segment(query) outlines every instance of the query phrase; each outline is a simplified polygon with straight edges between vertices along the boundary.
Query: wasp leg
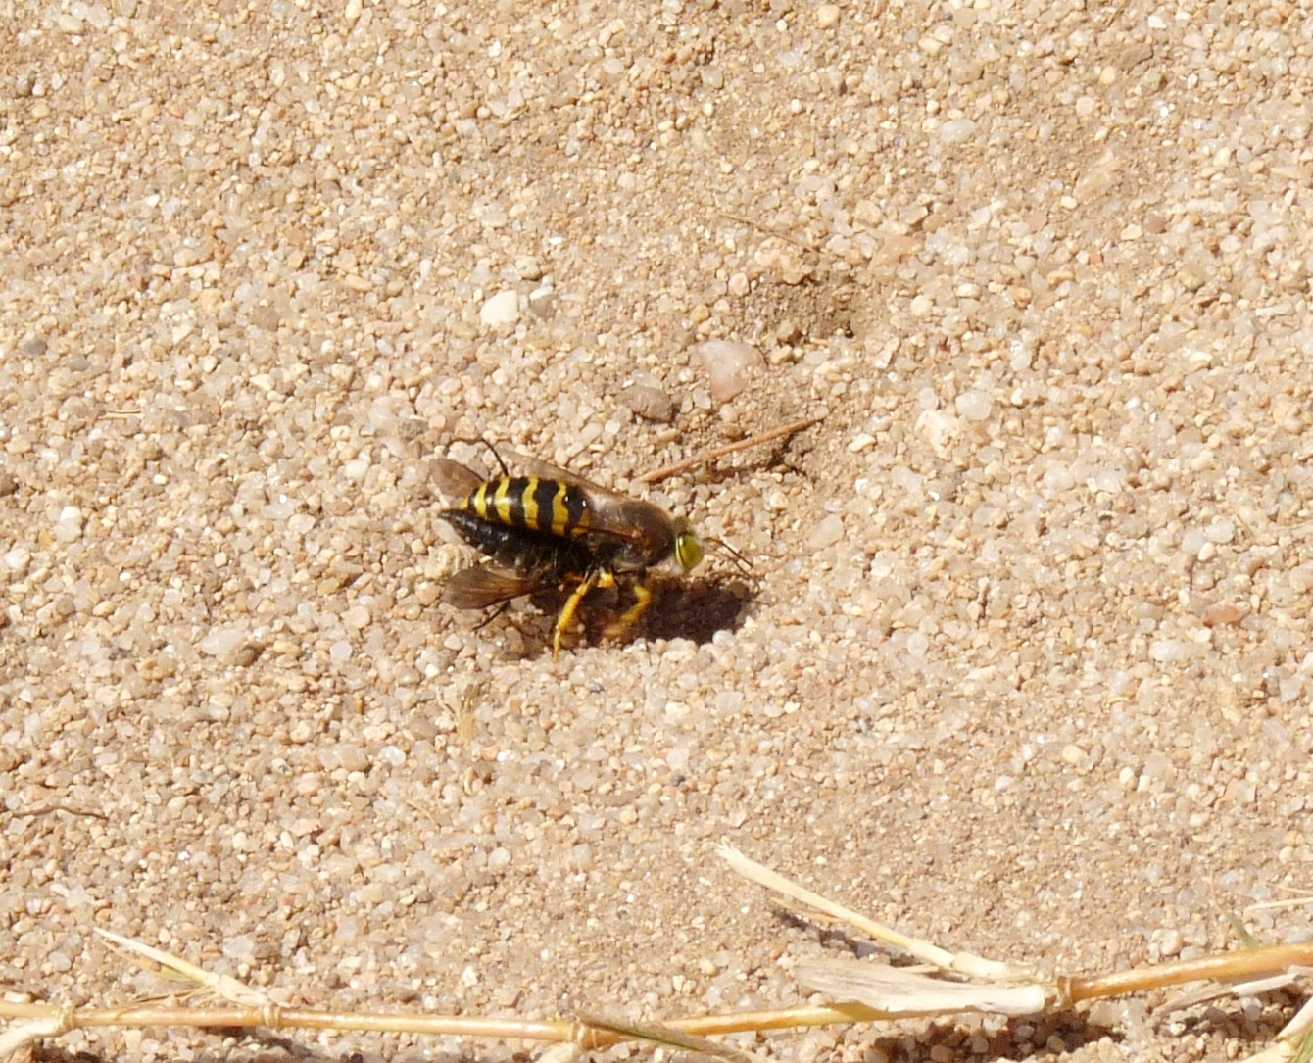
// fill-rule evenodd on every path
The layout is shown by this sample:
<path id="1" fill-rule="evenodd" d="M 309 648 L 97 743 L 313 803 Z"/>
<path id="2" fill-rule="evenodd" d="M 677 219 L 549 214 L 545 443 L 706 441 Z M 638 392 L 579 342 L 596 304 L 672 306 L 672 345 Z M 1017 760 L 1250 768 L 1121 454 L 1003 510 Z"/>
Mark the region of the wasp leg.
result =
<path id="1" fill-rule="evenodd" d="M 559 657 L 562 635 L 567 631 L 573 620 L 575 614 L 586 595 L 594 588 L 608 589 L 615 586 L 614 576 L 607 570 L 601 569 L 589 573 L 569 595 L 558 614 L 554 642 L 554 657 Z"/>
<path id="2" fill-rule="evenodd" d="M 638 582 L 633 585 L 633 591 L 635 599 L 635 603 L 617 619 L 607 626 L 605 633 L 607 637 L 617 638 L 624 635 L 637 624 L 652 605 L 655 595 L 652 589 L 646 583 Z"/>
<path id="3" fill-rule="evenodd" d="M 509 602 L 504 602 L 472 629 L 474 631 L 480 630 L 489 624 L 503 613 L 509 608 Z"/>

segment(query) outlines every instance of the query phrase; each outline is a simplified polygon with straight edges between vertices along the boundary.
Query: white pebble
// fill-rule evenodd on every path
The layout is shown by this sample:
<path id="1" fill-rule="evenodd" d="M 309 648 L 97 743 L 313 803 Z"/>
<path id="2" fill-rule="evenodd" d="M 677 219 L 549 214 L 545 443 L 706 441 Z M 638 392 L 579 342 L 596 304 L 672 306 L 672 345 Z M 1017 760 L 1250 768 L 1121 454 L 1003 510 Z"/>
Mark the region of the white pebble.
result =
<path id="1" fill-rule="evenodd" d="M 955 407 L 958 414 L 968 421 L 979 422 L 988 419 L 992 411 L 992 398 L 980 389 L 970 389 L 957 397 L 955 401 Z"/>
<path id="2" fill-rule="evenodd" d="M 1209 541 L 1216 544 L 1227 544 L 1233 540 L 1236 528 L 1234 521 L 1228 518 L 1223 518 L 1215 521 L 1203 532 Z"/>
<path id="3" fill-rule="evenodd" d="M 256 942 L 252 937 L 245 935 L 240 935 L 223 940 L 220 946 L 222 954 L 228 959 L 238 962 L 250 962 L 256 958 Z"/>
<path id="4" fill-rule="evenodd" d="M 1076 481 L 1070 468 L 1064 462 L 1054 461 L 1046 470 L 1042 479 L 1042 487 L 1045 493 L 1057 493 L 1071 489 Z"/>
<path id="5" fill-rule="evenodd" d="M 74 542 L 81 538 L 82 532 L 83 516 L 81 510 L 75 506 L 66 506 L 61 510 L 54 529 L 53 534 L 56 540 L 65 543 Z"/>
<path id="6" fill-rule="evenodd" d="M 714 703 L 717 712 L 728 715 L 738 713 L 743 709 L 744 697 L 741 691 L 723 691 L 716 695 Z"/>
<path id="7" fill-rule="evenodd" d="M 841 516 L 835 512 L 823 517 L 813 529 L 808 539 L 808 545 L 814 551 L 820 550 L 839 542 L 844 536 L 844 526 Z"/>
<path id="8" fill-rule="evenodd" d="M 485 301 L 480 311 L 480 319 L 483 325 L 489 328 L 498 328 L 513 325 L 518 321 L 520 314 L 518 296 L 514 290 L 505 290 L 493 296 Z"/>
<path id="9" fill-rule="evenodd" d="M 1187 648 L 1182 641 L 1170 639 L 1161 639 L 1152 641 L 1150 648 L 1150 657 L 1157 662 L 1165 663 L 1178 661 L 1184 659 L 1187 653 Z"/>
<path id="10" fill-rule="evenodd" d="M 1179 931 L 1172 929 L 1163 930 L 1158 940 L 1160 956 L 1169 957 L 1177 955 L 1181 950 L 1184 944 L 1182 935 Z"/>
<path id="11" fill-rule="evenodd" d="M 823 29 L 830 28 L 839 22 L 841 12 L 839 6 L 835 4 L 821 4 L 816 10 L 816 17 L 817 25 Z"/>
<path id="12" fill-rule="evenodd" d="M 213 628 L 207 636 L 200 642 L 200 648 L 203 653 L 220 657 L 228 655 L 244 644 L 247 638 L 247 628 L 245 624 L 235 624 Z"/>
<path id="13" fill-rule="evenodd" d="M 698 345 L 692 352 L 694 361 L 700 364 L 707 376 L 712 399 L 719 403 L 728 401 L 744 391 L 749 383 L 752 370 L 764 365 L 764 358 L 754 347 L 740 341 L 720 340 L 709 340 Z"/>
<path id="14" fill-rule="evenodd" d="M 370 762 L 365 750 L 359 745 L 351 743 L 341 743 L 333 751 L 338 765 L 347 771 L 364 771 L 369 768 Z"/>
<path id="15" fill-rule="evenodd" d="M 919 431 L 923 432 L 938 455 L 942 457 L 946 455 L 949 446 L 959 432 L 959 421 L 957 417 L 940 410 L 925 410 L 917 418 L 915 426 Z"/>
<path id="16" fill-rule="evenodd" d="M 971 138 L 975 128 L 975 123 L 967 119 L 961 119 L 945 122 L 938 131 L 940 139 L 945 145 L 955 145 L 963 143 Z"/>
<path id="17" fill-rule="evenodd" d="M 7 552 L 4 556 L 4 563 L 10 571 L 21 574 L 26 569 L 30 559 L 30 552 L 22 547 L 15 547 Z"/>
<path id="18" fill-rule="evenodd" d="M 1083 749 L 1079 746 L 1074 744 L 1067 744 L 1061 751 L 1061 759 L 1069 765 L 1079 767 L 1085 763 L 1087 755 Z"/>

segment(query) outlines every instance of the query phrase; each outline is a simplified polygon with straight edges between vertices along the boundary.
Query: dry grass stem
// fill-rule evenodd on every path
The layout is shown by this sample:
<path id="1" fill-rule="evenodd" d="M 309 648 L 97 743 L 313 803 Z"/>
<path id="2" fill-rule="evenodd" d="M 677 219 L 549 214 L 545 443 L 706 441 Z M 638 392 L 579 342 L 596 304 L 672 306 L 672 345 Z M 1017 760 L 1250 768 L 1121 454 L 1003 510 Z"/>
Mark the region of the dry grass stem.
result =
<path id="1" fill-rule="evenodd" d="M 1259 902 L 1249 905 L 1244 909 L 1246 913 L 1305 906 L 1313 904 L 1313 894 L 1306 890 L 1289 887 L 1282 887 L 1296 894 L 1291 897 Z"/>
<path id="2" fill-rule="evenodd" d="M 1313 964 L 1313 942 L 1294 945 L 1281 945 L 1239 949 L 1189 960 L 1132 969 L 1101 976 L 1070 978 L 1066 984 L 1071 1002 L 1077 1002 L 1156 990 L 1200 981 L 1235 982 L 1264 978 Z"/>
<path id="3" fill-rule="evenodd" d="M 930 942 L 908 936 L 877 923 L 830 900 L 812 892 L 754 861 L 732 846 L 721 845 L 718 854 L 741 876 L 847 924 L 876 941 L 906 953 L 925 963 L 942 970 L 995 982 L 1033 981 L 1037 974 L 1030 967 L 1007 964 L 963 952 L 952 952 Z"/>
<path id="4" fill-rule="evenodd" d="M 14 1024 L 0 1036 L 0 1060 L 74 1029 L 163 1026 L 203 1029 L 295 1029 L 556 1042 L 545 1058 L 562 1063 L 581 1053 L 632 1039 L 733 1062 L 755 1058 L 746 1051 L 705 1040 L 712 1037 L 976 1012 L 1021 1016 L 1069 1007 L 1072 1003 L 1198 982 L 1227 983 L 1175 1001 L 1174 1006 L 1201 1002 L 1221 994 L 1258 993 L 1284 988 L 1313 971 L 1313 943 L 1237 949 L 1231 952 L 1093 977 L 1024 977 L 1031 969 L 949 950 L 896 932 L 809 891 L 725 845 L 718 852 L 741 876 L 931 965 L 930 969 L 956 976 L 952 980 L 878 962 L 847 959 L 814 961 L 800 964 L 797 978 L 804 987 L 840 998 L 838 1003 L 684 1018 L 644 1024 L 585 1016 L 576 1021 L 486 1019 L 394 1012 L 347 1012 L 278 1006 L 265 995 L 229 977 L 212 973 L 161 949 L 105 931 L 96 932 L 131 957 L 225 998 L 229 1006 L 193 1007 L 151 1002 L 117 1007 L 65 1008 L 50 1004 L 0 1000 L 0 1017 Z M 1313 1063 L 1313 1005 L 1310 1001 L 1293 1017 L 1274 1043 L 1250 1058 L 1248 1063 Z M 956 980 L 971 973 L 974 982 Z"/>
<path id="5" fill-rule="evenodd" d="M 855 1001 L 898 1017 L 918 1017 L 973 1012 L 1020 1016 L 1042 1012 L 1054 995 L 1044 985 L 1006 985 L 951 982 L 878 962 L 852 959 L 835 959 L 808 962 L 800 965 L 795 973 L 798 981 L 805 987 L 847 1001 Z"/>
<path id="6" fill-rule="evenodd" d="M 765 432 L 760 433 L 735 443 L 705 451 L 693 457 L 640 475 L 635 479 L 640 483 L 652 484 L 750 448 L 795 434 L 820 422 L 823 418 L 813 417 L 795 421 Z"/>
<path id="7" fill-rule="evenodd" d="M 724 1060 L 734 1063 L 753 1063 L 758 1058 L 751 1053 L 695 1036 L 667 1025 L 645 1024 L 605 1018 L 589 1014 L 581 1014 L 578 1019 L 592 1030 L 599 1030 L 621 1039 L 644 1041 L 657 1046 L 671 1048 L 694 1053 L 708 1058 Z"/>
<path id="8" fill-rule="evenodd" d="M 21 1058 L 18 1054 L 29 1049 L 41 1040 L 60 1036 L 70 1028 L 66 1021 L 64 1013 L 60 1012 L 44 1017 L 16 1024 L 0 1034 L 0 1062 L 11 1057 Z"/>
<path id="9" fill-rule="evenodd" d="M 1155 1014 L 1162 1015 L 1185 1009 L 1223 997 L 1252 995 L 1280 990 L 1288 987 L 1302 977 L 1302 969 L 1258 980 L 1228 985 L 1211 984 L 1173 997 L 1155 1009 Z"/>
<path id="10" fill-rule="evenodd" d="M 267 996 L 228 976 L 209 972 L 163 950 L 101 928 L 93 928 L 96 934 L 114 945 L 139 963 L 143 960 L 149 961 L 152 969 L 160 969 L 180 979 L 212 992 L 223 999 L 238 1005 L 263 1009 L 276 1006 Z"/>

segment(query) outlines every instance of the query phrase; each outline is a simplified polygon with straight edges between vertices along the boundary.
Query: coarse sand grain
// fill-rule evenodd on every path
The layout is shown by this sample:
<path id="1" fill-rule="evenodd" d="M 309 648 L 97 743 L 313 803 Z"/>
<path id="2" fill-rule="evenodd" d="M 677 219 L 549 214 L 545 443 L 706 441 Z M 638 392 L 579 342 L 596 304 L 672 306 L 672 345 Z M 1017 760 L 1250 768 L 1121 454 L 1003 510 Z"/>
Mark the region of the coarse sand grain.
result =
<path id="1" fill-rule="evenodd" d="M 786 0 L 589 4 L 0 2 L 0 987 L 63 1004 L 128 1001 L 163 991 L 91 935 L 104 926 L 303 1005 L 547 1018 L 589 1011 L 644 1020 L 806 1001 L 792 968 L 856 944 L 787 919 L 713 857 L 720 839 L 851 908 L 954 948 L 1089 973 L 1236 945 L 1233 914 L 1262 940 L 1313 934 L 1311 908 L 1245 910 L 1312 882 L 1313 319 L 1311 315 L 1313 14 L 1302 4 L 794 3 Z M 471 559 L 442 522 L 429 459 L 478 436 L 660 502 L 752 560 L 749 578 L 713 549 L 695 581 L 671 587 L 643 637 L 622 646 L 591 637 L 554 662 L 541 637 L 552 619 L 528 602 L 489 624 L 440 604 L 443 582 Z M 1154 998 L 1029 1023 L 975 1018 L 782 1034 L 750 1043 L 767 1060 L 1228 1060 L 1258 1050 L 1292 1014 L 1280 993 L 1153 1017 Z M 275 1043 L 154 1029 L 74 1032 L 40 1051 L 112 1060 L 343 1058 L 509 1060 L 523 1045 L 297 1033 Z M 643 472 L 810 415 L 823 420 L 803 433 L 642 489 Z"/>

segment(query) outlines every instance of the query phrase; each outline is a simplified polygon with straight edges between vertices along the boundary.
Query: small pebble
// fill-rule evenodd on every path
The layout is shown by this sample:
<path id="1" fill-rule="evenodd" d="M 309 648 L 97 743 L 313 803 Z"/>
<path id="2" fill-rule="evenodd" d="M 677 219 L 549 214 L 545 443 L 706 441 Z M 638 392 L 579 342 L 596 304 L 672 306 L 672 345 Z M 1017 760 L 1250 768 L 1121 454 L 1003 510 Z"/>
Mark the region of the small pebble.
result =
<path id="1" fill-rule="evenodd" d="M 1182 641 L 1170 639 L 1153 640 L 1150 646 L 1150 657 L 1154 660 L 1161 663 L 1168 663 L 1180 661 L 1187 656 L 1187 647 Z"/>
<path id="2" fill-rule="evenodd" d="M 520 256 L 515 261 L 516 272 L 522 279 L 535 282 L 539 281 L 543 275 L 543 270 L 540 262 L 535 256 Z"/>
<path id="3" fill-rule="evenodd" d="M 1061 752 L 1061 759 L 1066 763 L 1072 766 L 1081 766 L 1086 762 L 1087 754 L 1081 747 L 1074 744 L 1069 744 L 1064 746 Z"/>
<path id="4" fill-rule="evenodd" d="M 955 401 L 955 408 L 957 412 L 963 419 L 973 422 L 981 422 L 989 419 L 993 405 L 991 397 L 979 389 L 971 389 L 958 396 Z"/>
<path id="5" fill-rule="evenodd" d="M 505 290 L 486 300 L 480 309 L 480 319 L 483 325 L 489 328 L 502 328 L 515 324 L 519 319 L 520 314 L 518 294 L 513 290 Z"/>
<path id="6" fill-rule="evenodd" d="M 1211 523 L 1204 531 L 1206 538 L 1211 542 L 1217 544 L 1228 544 L 1233 540 L 1236 528 L 1235 522 L 1228 518 L 1222 518 Z"/>
<path id="7" fill-rule="evenodd" d="M 371 763 L 365 749 L 359 745 L 351 743 L 343 743 L 336 746 L 335 752 L 338 765 L 347 771 L 366 771 Z"/>
<path id="8" fill-rule="evenodd" d="M 750 382 L 752 371 L 764 365 L 764 360 L 759 351 L 745 342 L 726 340 L 709 340 L 698 345 L 692 352 L 693 360 L 702 367 L 708 379 L 708 385 L 712 399 L 719 403 L 727 402 L 745 390 Z"/>
<path id="9" fill-rule="evenodd" d="M 66 506 L 61 511 L 54 528 L 53 533 L 56 540 L 66 544 L 74 542 L 81 538 L 83 529 L 83 516 L 80 508 L 73 506 Z"/>
<path id="10" fill-rule="evenodd" d="M 1205 608 L 1201 616 L 1202 622 L 1208 627 L 1238 624 L 1247 614 L 1247 610 L 1240 606 L 1233 603 L 1214 603 Z"/>
<path id="11" fill-rule="evenodd" d="M 945 145 L 955 145 L 963 143 L 971 138 L 975 129 L 975 123 L 967 118 L 943 123 L 938 132 L 939 138 Z"/>
<path id="12" fill-rule="evenodd" d="M 808 538 L 808 545 L 812 551 L 819 551 L 840 541 L 844 534 L 844 524 L 841 516 L 836 513 L 831 513 L 822 518 L 814 527 Z"/>
<path id="13" fill-rule="evenodd" d="M 209 634 L 201 641 L 200 648 L 202 652 L 213 656 L 224 657 L 234 652 L 242 646 L 248 637 L 247 627 L 244 623 L 213 628 Z"/>
<path id="14" fill-rule="evenodd" d="M 633 384 L 623 389 L 619 397 L 621 404 L 639 416 L 655 422 L 669 423 L 674 418 L 674 404 L 668 395 L 660 389 L 649 385 Z"/>

